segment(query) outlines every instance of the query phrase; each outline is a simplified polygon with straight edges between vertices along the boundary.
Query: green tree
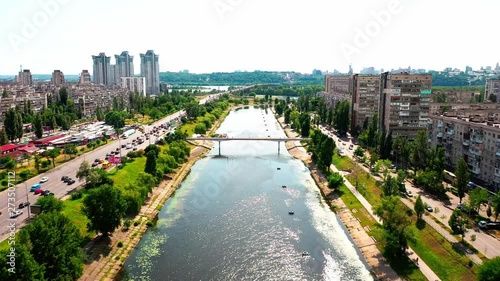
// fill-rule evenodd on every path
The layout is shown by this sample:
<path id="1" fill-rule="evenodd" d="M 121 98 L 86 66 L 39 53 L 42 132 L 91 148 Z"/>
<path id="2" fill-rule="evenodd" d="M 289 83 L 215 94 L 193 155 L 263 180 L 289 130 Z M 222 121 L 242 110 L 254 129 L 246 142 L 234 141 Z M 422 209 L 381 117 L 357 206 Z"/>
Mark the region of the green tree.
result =
<path id="1" fill-rule="evenodd" d="M 462 200 L 465 195 L 465 192 L 470 179 L 470 174 L 468 171 L 468 169 L 466 161 L 462 158 L 458 160 L 457 165 L 455 171 L 455 176 L 456 176 L 454 184 L 457 189 L 458 193 L 458 196 L 460 200 L 460 203 L 462 203 Z"/>
<path id="2" fill-rule="evenodd" d="M 151 151 L 145 154 L 147 158 L 145 168 L 145 172 L 154 176 L 156 175 L 157 168 L 155 167 L 157 166 L 156 159 L 157 161 L 156 153 L 153 151 Z"/>
<path id="3" fill-rule="evenodd" d="M 459 209 L 455 209 L 450 217 L 450 218 L 448 223 L 451 228 L 455 234 L 462 235 L 462 241 L 464 238 L 464 236 L 468 229 L 467 228 L 469 224 L 469 221 L 467 216 Z"/>
<path id="4" fill-rule="evenodd" d="M 21 244 L 26 245 L 34 259 L 39 265 L 43 266 L 45 272 L 44 277 L 48 280 L 75 280 L 79 278 L 83 271 L 84 256 L 83 255 L 81 245 L 82 240 L 79 229 L 68 218 L 61 214 L 56 212 L 45 212 L 38 215 L 34 221 L 26 225 L 19 233 L 19 242 L 15 245 Z"/>
<path id="5" fill-rule="evenodd" d="M 207 128 L 204 123 L 197 123 L 194 129 L 194 132 L 197 134 L 205 134 L 207 130 Z"/>
<path id="6" fill-rule="evenodd" d="M 410 227 L 412 223 L 411 217 L 405 212 L 401 212 L 406 208 L 397 196 L 384 196 L 380 203 L 375 206 L 375 213 L 383 222 L 382 228 L 384 235 L 385 245 L 384 250 L 385 254 L 391 257 L 396 257 L 403 256 L 408 246 L 408 242 L 414 239 L 414 233 Z"/>
<path id="7" fill-rule="evenodd" d="M 46 151 L 47 158 L 48 157 L 52 159 L 53 166 L 54 168 L 56 167 L 55 162 L 55 158 L 57 158 L 60 154 L 60 149 L 58 148 L 54 148 L 48 151 Z"/>
<path id="8" fill-rule="evenodd" d="M 415 205 L 414 206 L 414 210 L 417 215 L 418 219 L 421 220 L 423 215 L 425 212 L 425 207 L 420 195 L 418 195 L 416 199 Z"/>
<path id="9" fill-rule="evenodd" d="M 495 94 L 491 94 L 488 96 L 488 100 L 493 103 L 496 103 L 497 101 L 497 96 Z"/>
<path id="10" fill-rule="evenodd" d="M 346 134 L 349 128 L 350 124 L 349 120 L 350 118 L 350 105 L 349 101 L 345 100 L 338 103 L 337 104 L 335 108 L 335 113 L 334 117 L 335 127 L 338 131 L 338 133 L 342 136 Z"/>
<path id="11" fill-rule="evenodd" d="M 42 210 L 42 212 L 51 212 L 49 211 L 61 212 L 63 209 L 63 202 L 53 196 L 43 196 L 45 197 L 41 197 L 36 201 L 36 205 L 40 205 Z"/>
<path id="12" fill-rule="evenodd" d="M 363 147 L 362 149 L 359 145 L 354 152 L 354 156 L 355 155 L 359 157 L 361 157 L 365 154 L 364 153 Z"/>
<path id="13" fill-rule="evenodd" d="M 64 153 L 71 156 L 71 155 L 75 155 L 79 152 L 78 151 L 77 147 L 73 144 L 67 144 L 64 149 Z"/>
<path id="14" fill-rule="evenodd" d="M 20 140 L 22 137 L 24 133 L 23 118 L 21 112 L 17 111 L 16 110 L 15 119 L 15 124 L 16 138 Z"/>
<path id="15" fill-rule="evenodd" d="M 24 170 L 20 172 L 19 175 L 21 177 L 22 181 L 26 181 L 31 175 L 31 171 L 29 170 Z"/>
<path id="16" fill-rule="evenodd" d="M 414 142 L 412 153 L 412 161 L 415 171 L 419 169 L 425 170 L 428 159 L 428 145 L 427 138 L 425 130 L 421 130 L 417 132 L 417 136 Z"/>
<path id="17" fill-rule="evenodd" d="M 86 177 L 86 187 L 91 188 L 92 188 L 107 184 L 109 185 L 113 185 L 113 181 L 105 170 L 96 168 L 92 168 L 88 173 Z"/>
<path id="18" fill-rule="evenodd" d="M 4 145 L 9 143 L 9 140 L 7 135 L 5 131 L 5 128 L 4 130 L 0 130 L 0 145 Z"/>
<path id="19" fill-rule="evenodd" d="M 31 254 L 29 250 L 29 245 L 24 244 L 20 243 L 16 243 L 15 248 L 15 255 L 16 260 L 15 263 L 15 272 L 13 273 L 8 271 L 8 266 L 5 266 L 0 267 L 0 280 L 11 280 L 15 281 L 34 280 L 44 281 L 47 280 L 44 276 L 45 272 L 45 267 L 37 262 Z M 7 265 L 10 260 L 8 256 L 10 253 L 10 248 L 0 251 L 0 263 L 3 265 Z"/>
<path id="20" fill-rule="evenodd" d="M 386 196 L 395 196 L 399 194 L 399 188 L 397 183 L 395 179 L 390 175 L 388 175 L 385 179 L 384 183 L 382 185 L 383 195 Z"/>
<path id="21" fill-rule="evenodd" d="M 492 203 L 493 211 L 495 215 L 495 221 L 497 221 L 498 217 L 500 214 L 500 193 L 497 193 L 492 199 Z"/>
<path id="22" fill-rule="evenodd" d="M 43 122 L 40 114 L 35 114 L 34 117 L 34 121 L 32 125 L 34 129 L 35 134 L 37 138 L 42 138 L 43 134 Z"/>
<path id="23" fill-rule="evenodd" d="M 470 208 L 471 206 L 472 210 L 479 211 L 480 208 L 482 204 L 486 204 L 488 201 L 488 197 L 489 197 L 488 193 L 485 189 L 477 187 L 470 191 L 469 194 Z"/>
<path id="24" fill-rule="evenodd" d="M 310 116 L 308 113 L 302 112 L 304 113 L 301 113 L 299 118 L 300 126 L 300 134 L 304 137 L 309 137 L 310 131 L 310 122 L 311 124 Z"/>
<path id="25" fill-rule="evenodd" d="M 121 223 L 122 218 L 125 216 L 126 204 L 119 189 L 118 189 L 106 184 L 94 189 L 90 190 L 87 196 L 84 198 L 82 212 L 88 217 L 90 221 L 87 226 L 90 231 L 94 230 L 101 233 L 105 236 L 114 231 Z"/>
<path id="26" fill-rule="evenodd" d="M 328 187 L 331 189 L 335 189 L 341 187 L 344 182 L 344 178 L 338 173 L 332 173 L 328 178 Z"/>
<path id="27" fill-rule="evenodd" d="M 478 273 L 478 281 L 496 281 L 500 280 L 500 257 L 495 257 L 495 258 L 488 260 L 484 261 L 483 264 L 479 266 Z"/>
<path id="28" fill-rule="evenodd" d="M 16 112 L 14 108 L 10 108 L 5 114 L 4 125 L 5 131 L 7 136 L 10 141 L 14 141 L 16 138 Z"/>
<path id="29" fill-rule="evenodd" d="M 154 151 L 155 157 L 158 158 L 160 154 L 160 149 L 157 145 L 151 144 L 147 146 L 144 151 L 146 155 L 147 154 L 151 151 Z M 174 147 L 175 145 L 176 144 L 172 145 L 171 143 L 171 147 Z"/>
<path id="30" fill-rule="evenodd" d="M 57 128 L 57 123 L 56 119 L 54 115 L 52 115 L 50 121 L 50 125 L 52 129 L 52 131 L 55 131 Z"/>
<path id="31" fill-rule="evenodd" d="M 291 114 L 292 110 L 289 108 L 287 108 L 284 112 L 284 120 L 285 124 L 290 124 L 291 118 Z"/>
<path id="32" fill-rule="evenodd" d="M 34 166 L 38 173 L 40 173 L 40 170 L 41 166 L 40 168 L 41 163 L 40 161 L 41 159 L 40 155 L 36 154 L 35 153 L 34 160 L 35 158 Z"/>
<path id="33" fill-rule="evenodd" d="M 87 178 L 91 170 L 91 166 L 88 161 L 84 160 L 79 167 L 79 168 L 77 171 L 76 176 L 80 181 L 84 179 L 87 180 Z"/>

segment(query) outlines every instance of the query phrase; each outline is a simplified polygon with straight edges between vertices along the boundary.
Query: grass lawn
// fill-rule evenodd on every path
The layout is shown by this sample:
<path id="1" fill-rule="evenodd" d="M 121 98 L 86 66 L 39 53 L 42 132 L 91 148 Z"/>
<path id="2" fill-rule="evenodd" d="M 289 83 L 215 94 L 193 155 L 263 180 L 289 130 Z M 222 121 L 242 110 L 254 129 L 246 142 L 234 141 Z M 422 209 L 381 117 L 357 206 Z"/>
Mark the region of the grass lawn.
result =
<path id="1" fill-rule="evenodd" d="M 88 239 L 94 236 L 96 234 L 93 232 L 88 233 L 87 228 L 87 224 L 89 221 L 87 217 L 81 212 L 81 208 L 83 204 L 83 197 L 76 200 L 70 200 L 70 199 L 63 201 L 63 209 L 62 213 L 70 219 L 79 229 L 81 234 L 84 238 Z"/>
<path id="2" fill-rule="evenodd" d="M 116 186 L 124 186 L 130 183 L 134 183 L 137 178 L 138 173 L 144 170 L 146 162 L 146 157 L 139 157 L 134 159 L 134 161 L 126 163 L 125 167 L 121 169 L 117 170 L 115 169 L 109 173 L 110 177 L 114 182 Z"/>
<path id="3" fill-rule="evenodd" d="M 476 280 L 476 274 L 477 268 L 474 264 L 470 269 L 469 264 L 470 259 L 463 253 L 457 249 L 449 242 L 430 226 L 425 223 L 417 223 L 416 215 L 412 217 L 415 226 L 415 241 L 410 243 L 411 247 L 432 270 L 443 280 Z M 338 164 L 337 168 L 342 169 L 353 169 L 352 173 L 346 177 L 354 186 L 357 179 L 360 192 L 372 206 L 378 203 L 382 195 L 380 184 L 375 181 L 373 177 L 358 166 L 353 167 L 354 163 L 350 158 L 334 156 L 333 163 Z M 371 217 L 366 213 L 360 211 L 361 205 L 350 191 L 350 190 L 343 186 L 338 190 L 344 202 L 349 208 L 359 210 L 354 215 L 359 218 L 363 226 L 368 225 L 373 231 L 374 223 L 370 224 Z M 401 259 L 390 264 L 400 276 L 409 280 L 426 280 L 421 273 L 413 264 L 411 261 Z"/>

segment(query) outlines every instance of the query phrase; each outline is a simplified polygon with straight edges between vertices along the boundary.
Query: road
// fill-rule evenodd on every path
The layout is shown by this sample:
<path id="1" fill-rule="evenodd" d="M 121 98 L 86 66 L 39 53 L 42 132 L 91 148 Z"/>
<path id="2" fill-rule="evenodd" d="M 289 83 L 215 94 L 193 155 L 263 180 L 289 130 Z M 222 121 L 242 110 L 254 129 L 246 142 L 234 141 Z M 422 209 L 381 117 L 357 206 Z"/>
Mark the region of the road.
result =
<path id="1" fill-rule="evenodd" d="M 76 172 L 83 161 L 87 161 L 91 164 L 96 159 L 104 159 L 106 154 L 137 138 L 143 133 L 138 130 L 126 140 L 121 139 L 107 144 L 63 164 L 55 168 L 34 177 L 21 184 L 17 185 L 14 193 L 7 190 L 0 192 L 0 242 L 9 236 L 10 231 L 7 227 L 13 224 L 17 230 L 26 224 L 28 220 L 28 215 L 29 208 L 22 208 L 23 214 L 11 220 L 9 215 L 12 210 L 7 207 L 18 209 L 20 203 L 28 201 L 33 205 L 40 196 L 29 191 L 30 187 L 35 184 L 39 183 L 41 178 L 46 176 L 50 179 L 46 182 L 41 184 L 43 190 L 49 190 L 54 193 L 56 198 L 61 198 L 65 197 L 84 184 L 76 179 Z M 161 119 L 145 127 L 145 133 L 151 131 L 153 127 L 177 118 L 186 113 L 182 110 Z M 155 143 L 156 137 L 150 134 L 150 140 L 145 140 L 145 142 L 137 146 L 138 149 L 144 149 L 151 143 Z M 223 93 L 211 95 L 200 101 L 200 105 L 219 97 Z M 73 185 L 68 185 L 61 180 L 61 176 L 68 176 L 76 181 Z M 15 194 L 15 203 L 8 202 L 8 198 Z M 122 156 L 131 151 L 124 148 L 121 149 Z"/>
<path id="2" fill-rule="evenodd" d="M 423 190 L 413 185 L 409 180 L 405 182 L 406 189 L 412 192 L 414 196 L 421 195 L 422 201 L 430 206 L 435 210 L 432 212 L 425 212 L 429 215 L 432 216 L 441 222 L 446 228 L 437 229 L 438 232 L 445 231 L 449 229 L 448 221 L 453 211 L 459 202 L 459 198 L 448 191 L 447 194 L 450 200 L 444 202 L 429 194 Z M 500 240 L 477 227 L 466 232 L 465 240 L 486 257 L 491 259 L 500 255 Z M 358 145 L 354 145 L 351 151 L 348 147 L 352 144 L 348 138 L 341 139 L 325 128 L 320 126 L 322 132 L 332 137 L 337 144 L 337 148 L 341 147 L 346 156 L 355 159 L 353 154 Z M 370 173 L 369 169 L 362 165 L 359 166 Z M 476 236 L 475 241 L 472 241 L 471 234 Z M 380 177 L 374 176 L 375 180 L 382 180 Z M 437 227 L 441 227 L 438 224 Z"/>

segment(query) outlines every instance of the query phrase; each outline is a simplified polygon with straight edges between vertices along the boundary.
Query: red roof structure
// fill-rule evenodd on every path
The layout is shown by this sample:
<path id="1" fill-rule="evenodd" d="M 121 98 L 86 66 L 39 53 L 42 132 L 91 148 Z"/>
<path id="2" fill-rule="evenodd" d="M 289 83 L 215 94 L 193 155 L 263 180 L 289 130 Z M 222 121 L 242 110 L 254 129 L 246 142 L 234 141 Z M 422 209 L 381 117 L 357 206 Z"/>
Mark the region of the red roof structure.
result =
<path id="1" fill-rule="evenodd" d="M 6 154 L 10 152 L 12 152 L 16 150 L 17 150 L 18 146 L 19 145 L 13 144 L 8 144 L 0 146 L 1 152 L 2 154 Z"/>
<path id="2" fill-rule="evenodd" d="M 40 139 L 33 141 L 33 144 L 37 146 L 43 146 L 47 145 L 52 141 L 54 141 L 58 139 L 62 138 L 66 136 L 65 134 L 60 134 L 62 135 L 52 136 Z"/>

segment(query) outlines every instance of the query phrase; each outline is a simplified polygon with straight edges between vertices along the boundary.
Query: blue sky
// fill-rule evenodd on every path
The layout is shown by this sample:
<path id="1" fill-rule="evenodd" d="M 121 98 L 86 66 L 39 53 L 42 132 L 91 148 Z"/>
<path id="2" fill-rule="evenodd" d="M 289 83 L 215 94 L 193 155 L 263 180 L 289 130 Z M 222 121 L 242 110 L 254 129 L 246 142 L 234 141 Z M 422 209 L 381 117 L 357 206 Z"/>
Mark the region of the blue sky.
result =
<path id="1" fill-rule="evenodd" d="M 0 5 L 0 35 L 0 74 L 16 74 L 20 65 L 37 74 L 47 74 L 58 68 L 67 74 L 79 74 L 83 68 L 92 71 L 91 56 L 103 52 L 112 57 L 126 50 L 135 56 L 135 72 L 139 74 L 139 54 L 151 49 L 160 55 L 160 71 L 179 71 L 185 69 L 195 73 L 242 70 L 288 70 L 310 73 L 313 69 L 346 71 L 351 62 L 355 71 L 368 66 L 387 69 L 405 67 L 441 70 L 446 67 L 456 67 L 462 69 L 467 65 L 477 68 L 488 65 L 494 66 L 500 59 L 497 18 L 500 11 L 500 1 L 477 1 L 383 0 L 349 1 L 327 0 L 162 0 L 123 1 L 69 0 L 26 0 L 22 1 L 2 1 Z"/>

